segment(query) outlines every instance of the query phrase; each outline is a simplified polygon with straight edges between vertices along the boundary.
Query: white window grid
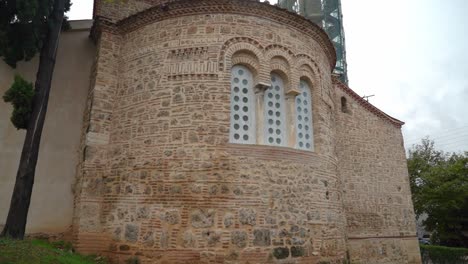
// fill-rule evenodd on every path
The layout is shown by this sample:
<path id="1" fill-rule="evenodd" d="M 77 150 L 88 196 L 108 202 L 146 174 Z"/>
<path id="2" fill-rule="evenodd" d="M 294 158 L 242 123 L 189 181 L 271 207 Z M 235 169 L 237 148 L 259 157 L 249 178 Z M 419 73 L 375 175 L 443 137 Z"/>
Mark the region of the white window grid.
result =
<path id="1" fill-rule="evenodd" d="M 256 131 L 255 108 L 255 100 L 253 88 L 253 74 L 247 67 L 240 65 L 236 65 L 232 68 L 231 75 L 231 114 L 230 141 L 231 143 L 250 144 L 256 144 Z"/>
<path id="2" fill-rule="evenodd" d="M 284 84 L 283 80 L 280 76 L 276 74 L 271 74 L 271 86 L 265 91 L 264 96 L 264 143 L 267 145 L 280 146 L 284 146 L 287 144 L 286 135 L 285 109 L 284 88 Z"/>
<path id="3" fill-rule="evenodd" d="M 295 100 L 296 112 L 296 148 L 304 150 L 314 151 L 313 132 L 312 107 L 312 99 L 311 90 L 309 84 L 305 81 L 301 80 L 299 86 L 300 94 L 297 95 Z"/>

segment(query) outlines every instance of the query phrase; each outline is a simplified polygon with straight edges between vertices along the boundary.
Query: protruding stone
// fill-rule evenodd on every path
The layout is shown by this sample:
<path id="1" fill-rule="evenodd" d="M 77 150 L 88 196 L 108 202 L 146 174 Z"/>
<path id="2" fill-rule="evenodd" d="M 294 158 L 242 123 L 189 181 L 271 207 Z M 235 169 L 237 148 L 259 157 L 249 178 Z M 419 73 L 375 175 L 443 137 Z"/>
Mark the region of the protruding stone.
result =
<path id="1" fill-rule="evenodd" d="M 132 242 L 136 242 L 138 238 L 139 230 L 138 226 L 131 224 L 127 224 L 125 230 L 125 239 L 128 241 Z"/>
<path id="2" fill-rule="evenodd" d="M 212 227 L 214 223 L 214 221 L 215 211 L 211 209 L 198 209 L 194 211 L 193 210 L 191 217 L 191 223 L 193 227 L 198 228 L 203 228 Z"/>
<path id="3" fill-rule="evenodd" d="M 217 246 L 217 245 L 220 241 L 221 236 L 219 232 L 210 230 L 208 230 L 203 232 L 202 231 L 202 236 L 204 237 L 207 242 L 209 247 L 213 247 Z"/>
<path id="4" fill-rule="evenodd" d="M 247 246 L 247 233 L 243 231 L 233 231 L 231 234 L 231 240 L 232 244 L 233 244 L 239 247 L 239 248 L 243 248 Z"/>
<path id="5" fill-rule="evenodd" d="M 289 257 L 289 249 L 286 247 L 278 247 L 273 250 L 273 256 L 277 259 L 284 259 Z"/>
<path id="6" fill-rule="evenodd" d="M 304 256 L 304 252 L 305 252 L 304 248 L 300 246 L 295 246 L 291 247 L 291 256 L 294 257 L 299 257 Z"/>
<path id="7" fill-rule="evenodd" d="M 254 226 L 256 223 L 256 212 L 252 209 L 240 209 L 239 214 L 239 220 L 241 224 Z"/>
<path id="8" fill-rule="evenodd" d="M 270 231 L 269 229 L 256 229 L 258 230 L 254 230 L 254 237 L 253 244 L 256 246 L 268 246 L 271 244 L 271 240 Z"/>
<path id="9" fill-rule="evenodd" d="M 233 215 L 229 213 L 227 213 L 224 218 L 224 223 L 225 227 L 229 227 L 233 225 L 234 223 L 234 215 Z"/>
<path id="10" fill-rule="evenodd" d="M 165 218 L 164 216 L 165 221 L 172 225 L 178 224 L 180 219 L 179 215 L 177 211 L 169 211 L 165 213 Z"/>

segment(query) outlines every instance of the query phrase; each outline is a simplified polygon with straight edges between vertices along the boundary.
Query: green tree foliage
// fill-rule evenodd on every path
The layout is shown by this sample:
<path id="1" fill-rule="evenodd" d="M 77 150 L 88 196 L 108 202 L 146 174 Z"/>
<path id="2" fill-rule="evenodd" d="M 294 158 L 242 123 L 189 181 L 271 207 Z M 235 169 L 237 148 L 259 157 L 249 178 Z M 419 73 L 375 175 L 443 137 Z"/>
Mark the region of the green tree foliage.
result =
<path id="1" fill-rule="evenodd" d="M 16 67 L 17 61 L 27 61 L 34 57 L 41 49 L 48 31 L 49 18 L 53 10 L 54 0 L 0 0 L 0 56 L 9 66 Z M 65 0 L 65 13 L 69 10 L 71 5 L 70 0 Z M 65 22 L 63 27 L 69 27 L 68 23 Z"/>
<path id="2" fill-rule="evenodd" d="M 13 112 L 11 117 L 11 121 L 17 129 L 26 129 L 32 110 L 32 102 L 34 91 L 32 83 L 28 82 L 18 75 L 16 75 L 14 81 L 13 85 L 6 92 L 3 97 L 4 101 L 12 103 L 13 107 Z"/>
<path id="3" fill-rule="evenodd" d="M 427 214 L 427 219 L 423 221 L 426 229 L 432 232 L 432 239 L 435 243 L 447 246 L 455 246 L 468 247 L 468 152 L 461 154 L 448 154 L 435 149 L 434 142 L 426 138 L 422 140 L 421 144 L 415 146 L 409 150 L 408 166 L 410 177 L 410 181 L 416 215 Z"/>

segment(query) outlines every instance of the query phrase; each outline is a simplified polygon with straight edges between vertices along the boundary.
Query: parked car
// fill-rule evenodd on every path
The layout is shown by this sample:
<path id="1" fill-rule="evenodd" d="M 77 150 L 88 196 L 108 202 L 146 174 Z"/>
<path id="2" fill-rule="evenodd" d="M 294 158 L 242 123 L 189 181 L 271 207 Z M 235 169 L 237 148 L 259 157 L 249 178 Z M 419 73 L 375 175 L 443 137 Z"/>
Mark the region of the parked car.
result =
<path id="1" fill-rule="evenodd" d="M 429 245 L 431 244 L 430 240 L 430 236 L 429 235 L 425 235 L 421 238 L 418 238 L 418 240 L 420 244 Z"/>

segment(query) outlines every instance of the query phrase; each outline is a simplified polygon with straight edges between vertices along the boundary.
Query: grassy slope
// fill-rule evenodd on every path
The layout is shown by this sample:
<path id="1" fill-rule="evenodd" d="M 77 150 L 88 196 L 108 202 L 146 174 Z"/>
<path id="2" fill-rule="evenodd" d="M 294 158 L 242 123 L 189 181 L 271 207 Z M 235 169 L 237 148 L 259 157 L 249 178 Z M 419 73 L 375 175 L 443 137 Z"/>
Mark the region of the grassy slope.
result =
<path id="1" fill-rule="evenodd" d="M 72 253 L 70 246 L 64 243 L 55 243 L 51 244 L 41 240 L 26 240 L 20 241 L 0 238 L 0 264 L 77 264 L 105 264 L 105 260 L 90 256 L 87 257 Z"/>

